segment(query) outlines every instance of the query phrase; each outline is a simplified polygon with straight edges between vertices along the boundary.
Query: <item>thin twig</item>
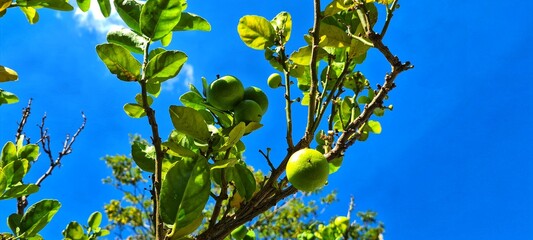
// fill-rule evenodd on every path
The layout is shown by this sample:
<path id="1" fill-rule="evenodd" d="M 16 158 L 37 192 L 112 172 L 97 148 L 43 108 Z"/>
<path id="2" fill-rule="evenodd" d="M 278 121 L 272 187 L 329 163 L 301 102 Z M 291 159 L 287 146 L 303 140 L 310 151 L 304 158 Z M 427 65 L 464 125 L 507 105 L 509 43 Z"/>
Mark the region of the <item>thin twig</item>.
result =
<path id="1" fill-rule="evenodd" d="M 31 111 L 31 109 L 32 99 L 30 98 L 27 105 L 22 111 L 22 115 L 21 120 L 18 125 L 17 132 L 16 130 L 15 142 L 18 142 L 20 137 L 21 137 L 23 130 L 28 118 L 29 118 Z"/>
<path id="2" fill-rule="evenodd" d="M 350 222 L 349 223 L 343 235 L 344 235 L 344 239 L 348 239 L 351 226 L 351 213 L 353 210 L 355 206 L 355 201 L 354 196 L 351 196 L 348 210 L 347 215 L 346 215 Z"/>
<path id="3" fill-rule="evenodd" d="M 271 149 L 267 148 L 267 154 L 266 154 L 261 150 L 259 150 L 259 151 L 267 161 L 268 164 L 272 171 L 276 170 L 275 169 L 275 168 L 271 161 L 269 156 L 270 150 Z"/>
<path id="4" fill-rule="evenodd" d="M 387 31 L 395 10 L 398 2 L 398 0 L 394 0 L 390 7 L 387 6 L 386 9 L 386 20 L 384 25 L 380 34 L 381 38 L 385 38 L 384 37 Z"/>
<path id="5" fill-rule="evenodd" d="M 61 161 L 63 157 L 71 153 L 72 151 L 72 146 L 78 136 L 84 129 L 87 121 L 85 114 L 82 112 L 81 114 L 83 119 L 82 123 L 75 133 L 71 136 L 67 135 L 64 141 L 62 150 L 59 153 L 55 160 L 51 152 L 50 137 L 47 132 L 49 131 L 44 126 L 45 124 L 46 114 L 43 116 L 42 121 L 40 127 L 39 125 L 41 135 L 40 142 L 43 150 L 48 156 L 50 161 L 50 165 L 47 171 L 36 181 L 35 185 L 40 186 L 45 179 L 52 174 L 53 170 L 58 166 L 61 165 Z"/>
<path id="6" fill-rule="evenodd" d="M 314 21 L 313 28 L 311 32 L 313 39 L 312 47 L 310 65 L 309 63 L 310 71 L 311 81 L 309 93 L 309 104 L 307 118 L 307 123 L 305 132 L 304 137 L 304 145 L 308 146 L 311 141 L 313 137 L 314 133 L 313 129 L 315 124 L 315 111 L 317 99 L 316 96 L 318 92 L 318 75 L 317 70 L 318 56 L 320 36 L 320 23 L 321 17 L 320 0 L 314 0 Z"/>

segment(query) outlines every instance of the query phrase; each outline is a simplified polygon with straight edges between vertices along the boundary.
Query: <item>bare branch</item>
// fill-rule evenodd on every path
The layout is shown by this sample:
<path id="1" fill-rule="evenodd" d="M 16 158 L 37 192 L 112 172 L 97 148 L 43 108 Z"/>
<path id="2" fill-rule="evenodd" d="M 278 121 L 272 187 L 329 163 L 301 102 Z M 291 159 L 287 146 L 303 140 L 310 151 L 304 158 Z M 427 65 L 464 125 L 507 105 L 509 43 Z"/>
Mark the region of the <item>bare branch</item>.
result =
<path id="1" fill-rule="evenodd" d="M 22 111 L 22 117 L 19 123 L 18 122 L 18 127 L 16 132 L 15 141 L 17 142 L 21 136 L 25 125 L 30 115 L 31 111 L 31 107 L 32 99 L 30 98 L 27 105 Z"/>
<path id="2" fill-rule="evenodd" d="M 56 167 L 61 165 L 61 161 L 63 157 L 71 153 L 72 151 L 72 146 L 80 133 L 82 132 L 85 127 L 87 119 L 83 112 L 81 114 L 83 119 L 82 123 L 75 133 L 71 136 L 67 135 L 64 141 L 62 150 L 59 153 L 55 160 L 51 152 L 50 141 L 50 137 L 47 132 L 49 131 L 45 128 L 45 124 L 46 114 L 43 116 L 42 121 L 40 127 L 39 125 L 41 135 L 40 142 L 43 150 L 48 156 L 50 160 L 50 165 L 47 171 L 37 180 L 35 184 L 39 187 L 45 179 L 52 174 L 53 171 Z"/>

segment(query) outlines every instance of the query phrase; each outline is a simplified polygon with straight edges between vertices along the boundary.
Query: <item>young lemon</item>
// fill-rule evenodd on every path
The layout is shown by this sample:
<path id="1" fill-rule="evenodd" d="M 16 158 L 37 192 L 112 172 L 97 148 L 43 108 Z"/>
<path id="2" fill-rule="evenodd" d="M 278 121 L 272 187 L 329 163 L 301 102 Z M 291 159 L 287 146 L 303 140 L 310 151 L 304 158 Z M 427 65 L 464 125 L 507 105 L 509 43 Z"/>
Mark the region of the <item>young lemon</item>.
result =
<path id="1" fill-rule="evenodd" d="M 313 149 L 305 148 L 296 152 L 290 157 L 286 167 L 286 172 L 289 182 L 297 189 L 306 192 L 311 192 L 321 188 L 326 184 L 329 173 L 329 164 L 323 154 L 318 151 Z"/>

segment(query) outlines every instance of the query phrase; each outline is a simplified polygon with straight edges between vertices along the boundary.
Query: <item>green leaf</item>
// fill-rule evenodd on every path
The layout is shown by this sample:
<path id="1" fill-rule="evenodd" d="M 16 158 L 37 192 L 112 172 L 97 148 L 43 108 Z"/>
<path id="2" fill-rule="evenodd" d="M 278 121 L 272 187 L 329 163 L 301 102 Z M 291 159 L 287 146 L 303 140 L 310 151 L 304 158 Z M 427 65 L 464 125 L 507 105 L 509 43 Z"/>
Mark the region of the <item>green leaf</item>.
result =
<path id="1" fill-rule="evenodd" d="M 5 91 L 1 89 L 0 90 L 0 105 L 5 104 L 10 104 L 17 103 L 19 100 L 17 96 L 10 92 Z"/>
<path id="2" fill-rule="evenodd" d="M 291 54 L 290 59 L 292 61 L 296 64 L 301 65 L 309 65 L 311 60 L 311 56 L 312 50 L 311 46 L 306 46 L 300 48 L 296 51 Z M 320 59 L 326 56 L 327 56 L 327 52 L 322 49 L 323 48 L 319 48 L 317 56 L 317 59 Z"/>
<path id="3" fill-rule="evenodd" d="M 32 162 L 36 161 L 39 155 L 39 146 L 35 144 L 28 144 L 18 149 L 18 158 L 21 159 L 27 159 L 27 160 Z"/>
<path id="4" fill-rule="evenodd" d="M 205 121 L 200 113 L 193 109 L 188 107 L 176 106 L 172 105 L 174 106 L 170 106 L 169 111 L 174 128 L 178 131 L 194 138 L 203 142 L 207 142 L 211 134 Z"/>
<path id="5" fill-rule="evenodd" d="M 30 24 L 34 24 L 38 22 L 39 20 L 39 15 L 35 8 L 31 7 L 20 7 L 20 10 L 23 12 L 27 19 Z"/>
<path id="6" fill-rule="evenodd" d="M 155 148 L 142 141 L 134 141 L 131 147 L 131 151 L 132 157 L 135 162 L 142 170 L 153 173 L 155 169 Z"/>
<path id="7" fill-rule="evenodd" d="M 246 128 L 246 124 L 243 122 L 241 122 L 238 124 L 229 132 L 228 137 L 226 141 L 223 146 L 218 150 L 220 151 L 224 151 L 232 147 L 242 138 L 245 133 Z"/>
<path id="8" fill-rule="evenodd" d="M 15 144 L 13 142 L 9 141 L 4 146 L 2 150 L 2 154 L 0 156 L 0 167 L 4 167 L 5 166 L 9 163 L 18 159 L 17 156 L 17 152 Z"/>
<path id="9" fill-rule="evenodd" d="M 367 122 L 368 126 L 369 127 L 371 132 L 376 134 L 380 134 L 382 130 L 381 126 L 379 122 L 374 120 L 370 120 Z"/>
<path id="10" fill-rule="evenodd" d="M 77 0 L 77 4 L 80 10 L 84 12 L 87 12 L 90 8 L 90 6 L 91 0 Z M 116 0 L 118 1 L 120 0 Z"/>
<path id="11" fill-rule="evenodd" d="M 114 2 L 115 8 L 117 12 L 122 19 L 126 24 L 129 27 L 134 31 L 140 33 L 140 27 L 139 22 L 141 11 L 143 4 L 138 2 L 135 0 L 116 0 L 112 2 Z"/>
<path id="12" fill-rule="evenodd" d="M 6 189 L 8 184 L 8 180 L 7 177 L 4 172 L 2 168 L 0 168 L 0 195 L 2 195 Z"/>
<path id="13" fill-rule="evenodd" d="M 309 92 L 303 92 L 303 96 L 301 100 L 302 107 L 303 106 L 308 106 L 310 101 L 310 97 Z"/>
<path id="14" fill-rule="evenodd" d="M 136 102 L 141 106 L 143 106 L 144 105 L 142 97 L 142 94 L 138 93 L 135 97 Z M 153 102 L 153 98 L 149 96 L 147 96 L 147 100 L 148 106 L 151 106 Z"/>
<path id="15" fill-rule="evenodd" d="M 171 43 L 173 34 L 171 33 L 173 32 L 169 32 L 168 34 L 164 36 L 161 40 L 161 43 L 163 47 L 166 47 Z"/>
<path id="16" fill-rule="evenodd" d="M 185 240 L 186 239 L 191 239 L 186 237 L 184 238 L 182 237 L 194 232 L 202 223 L 204 218 L 203 214 L 200 214 L 197 218 L 187 225 L 183 226 L 178 229 L 176 228 L 172 228 L 172 232 L 167 235 L 167 238 L 172 239 L 181 239 Z"/>
<path id="17" fill-rule="evenodd" d="M 183 6 L 185 4 L 185 0 L 148 0 L 142 8 L 140 18 L 140 28 L 142 33 L 153 41 L 158 40 L 162 38 L 172 31 L 173 29 L 178 23 L 180 21 L 181 13 L 184 9 Z"/>
<path id="18" fill-rule="evenodd" d="M 142 36 L 131 30 L 126 28 L 122 28 L 118 29 L 113 29 L 108 32 L 107 36 L 107 40 L 109 43 L 113 43 L 121 46 L 132 52 L 142 54 L 146 45 L 148 42 L 148 40 Z"/>
<path id="19" fill-rule="evenodd" d="M 4 66 L 1 66 L 0 64 L 0 82 L 3 82 L 14 81 L 18 80 L 18 74 L 13 70 Z"/>
<path id="20" fill-rule="evenodd" d="M 84 231 L 82 227 L 78 222 L 74 221 L 68 224 L 66 228 L 62 233 L 65 238 L 68 239 L 82 239 L 85 234 L 84 235 Z"/>
<path id="21" fill-rule="evenodd" d="M 5 12 L 6 9 L 11 5 L 12 1 L 13 0 L 0 0 L 0 12 Z M 1 13 L 0 16 L 1 18 Z"/>
<path id="22" fill-rule="evenodd" d="M 146 84 L 147 92 L 155 97 L 158 97 L 161 91 L 161 83 L 148 83 Z"/>
<path id="23" fill-rule="evenodd" d="M 0 200 L 5 199 L 15 198 L 32 194 L 38 192 L 39 188 L 37 185 L 33 184 L 22 184 L 20 185 L 16 185 L 12 186 L 5 191 L 0 197 Z"/>
<path id="24" fill-rule="evenodd" d="M 242 196 L 247 200 L 251 199 L 256 189 L 256 182 L 252 172 L 242 163 L 240 164 L 235 164 L 233 168 L 229 168 L 228 171 L 229 174 L 228 179 L 233 181 L 238 193 Z"/>
<path id="25" fill-rule="evenodd" d="M 343 157 L 339 157 L 341 158 L 336 158 L 329 162 L 329 174 L 331 174 L 337 172 L 340 168 L 342 164 L 343 160 Z"/>
<path id="26" fill-rule="evenodd" d="M 105 18 L 109 17 L 111 12 L 111 5 L 110 0 L 97 0 L 100 10 L 102 14 Z"/>
<path id="27" fill-rule="evenodd" d="M 287 12 L 280 12 L 274 19 L 270 21 L 276 31 L 281 32 L 281 33 L 284 37 L 282 41 L 284 44 L 288 42 L 290 38 L 292 27 L 292 20 L 291 15 Z"/>
<path id="28" fill-rule="evenodd" d="M 344 4 L 344 0 L 334 0 L 329 4 L 327 5 L 324 11 L 324 17 L 332 16 L 333 15 L 341 11 L 346 10 L 350 7 L 349 6 Z"/>
<path id="29" fill-rule="evenodd" d="M 88 219 L 87 223 L 91 230 L 95 230 L 98 229 L 101 223 L 102 218 L 102 214 L 98 211 L 96 211 L 92 213 Z"/>
<path id="30" fill-rule="evenodd" d="M 148 82 L 157 82 L 161 83 L 176 76 L 187 59 L 187 55 L 185 53 L 178 51 L 165 51 L 152 58 L 148 63 L 145 76 Z"/>
<path id="31" fill-rule="evenodd" d="M 141 105 L 134 103 L 128 103 L 123 106 L 123 109 L 127 115 L 133 118 L 140 118 L 146 116 L 146 114 L 143 107 Z"/>
<path id="32" fill-rule="evenodd" d="M 23 178 L 28 172 L 30 168 L 30 166 L 29 161 L 25 159 L 19 160 L 18 159 L 9 163 L 3 167 L 4 174 L 6 175 L 7 182 L 7 186 L 10 186 L 15 184 L 21 181 Z"/>
<path id="33" fill-rule="evenodd" d="M 344 30 L 334 25 L 329 24 L 324 22 L 322 22 L 320 26 L 320 39 L 319 46 L 324 47 L 339 47 L 337 48 L 349 47 L 351 43 L 351 39 Z"/>
<path id="34" fill-rule="evenodd" d="M 24 215 L 21 220 L 20 228 L 20 235 L 23 237 L 29 237 L 34 236 L 49 223 L 61 206 L 60 202 L 56 200 L 45 199 L 40 201 L 29 207 Z"/>
<path id="35" fill-rule="evenodd" d="M 216 169 L 221 169 L 231 167 L 233 167 L 238 160 L 237 158 L 228 158 L 230 159 L 221 160 L 217 160 L 210 168 L 211 170 Z"/>
<path id="36" fill-rule="evenodd" d="M 189 31 L 193 30 L 204 31 L 209 31 L 211 30 L 211 26 L 208 22 L 208 21 L 201 17 L 197 15 L 190 13 L 186 12 L 182 12 L 181 17 L 178 23 L 174 28 L 172 31 Z"/>
<path id="37" fill-rule="evenodd" d="M 197 159 L 185 158 L 175 163 L 168 171 L 165 179 L 162 184 L 161 191 L 161 200 L 160 204 L 161 210 L 161 216 L 164 222 L 168 224 L 174 224 L 173 229 L 179 229 L 190 224 L 201 215 L 209 197 L 211 184 L 209 166 L 207 160 L 201 156 L 198 156 Z"/>
<path id="38" fill-rule="evenodd" d="M 9 227 L 15 235 L 16 233 L 17 235 L 17 228 L 19 227 L 20 223 L 21 220 L 23 215 L 21 214 L 14 213 L 10 215 L 9 216 L 7 222 L 7 223 Z"/>
<path id="39" fill-rule="evenodd" d="M 371 102 L 371 99 L 369 97 L 365 96 L 360 96 L 357 101 L 358 103 L 363 104 L 367 104 Z"/>
<path id="40" fill-rule="evenodd" d="M 43 7 L 61 11 L 72 11 L 74 8 L 64 0 L 27 0 L 25 4 L 21 2 L 21 6 L 28 7 Z M 18 0 L 17 3 L 19 2 Z M 23 2 L 25 1 L 20 1 Z"/>
<path id="41" fill-rule="evenodd" d="M 167 142 L 163 143 L 163 147 L 164 146 L 169 148 L 168 154 L 175 155 L 183 157 L 194 157 L 198 154 L 192 150 L 196 149 L 196 147 L 194 144 L 194 140 L 186 135 L 177 131 L 172 131 L 172 132 L 168 138 Z"/>
<path id="42" fill-rule="evenodd" d="M 245 134 L 251 133 L 252 132 L 256 130 L 261 128 L 263 125 L 257 122 L 251 122 L 247 124 L 245 130 Z"/>
<path id="43" fill-rule="evenodd" d="M 274 44 L 275 31 L 272 25 L 266 18 L 259 16 L 252 15 L 243 16 L 239 21 L 237 29 L 240 37 L 243 42 L 249 47 L 254 49 L 261 50 L 270 47 Z"/>
<path id="44" fill-rule="evenodd" d="M 183 105 L 194 109 L 197 110 L 205 109 L 206 108 L 206 104 L 203 102 L 205 101 L 203 97 L 196 93 L 191 91 L 189 91 L 184 94 L 179 98 Z"/>
<path id="45" fill-rule="evenodd" d="M 120 80 L 129 81 L 135 81 L 139 80 L 141 64 L 138 60 L 134 58 L 128 50 L 116 44 L 109 43 L 107 44 L 103 44 L 97 45 L 96 49 L 98 54 L 100 58 L 106 65 L 110 72 L 117 75 Z"/>

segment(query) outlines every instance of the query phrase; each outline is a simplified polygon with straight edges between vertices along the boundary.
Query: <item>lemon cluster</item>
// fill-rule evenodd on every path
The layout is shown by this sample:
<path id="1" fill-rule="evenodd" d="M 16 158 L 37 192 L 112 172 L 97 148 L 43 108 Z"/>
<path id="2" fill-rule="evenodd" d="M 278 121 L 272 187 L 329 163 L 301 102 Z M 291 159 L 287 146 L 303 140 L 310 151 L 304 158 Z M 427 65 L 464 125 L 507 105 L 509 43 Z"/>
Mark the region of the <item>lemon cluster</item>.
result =
<path id="1" fill-rule="evenodd" d="M 265 93 L 260 88 L 252 86 L 245 88 L 240 80 L 233 76 L 224 76 L 212 82 L 209 86 L 206 93 L 208 103 L 217 108 L 224 111 L 233 111 L 234 115 L 234 123 L 244 122 L 246 123 L 253 122 L 260 122 L 268 107 L 268 99 Z"/>

